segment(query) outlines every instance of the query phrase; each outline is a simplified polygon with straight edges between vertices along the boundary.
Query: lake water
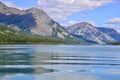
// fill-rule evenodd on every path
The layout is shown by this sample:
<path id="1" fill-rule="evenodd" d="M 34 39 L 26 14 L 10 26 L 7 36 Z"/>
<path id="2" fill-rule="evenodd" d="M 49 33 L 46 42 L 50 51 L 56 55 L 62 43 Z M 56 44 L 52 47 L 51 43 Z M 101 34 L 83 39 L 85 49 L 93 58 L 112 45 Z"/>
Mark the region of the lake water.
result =
<path id="1" fill-rule="evenodd" d="M 120 46 L 115 46 L 97 45 L 1 45 L 0 48 L 0 80 L 120 80 Z"/>

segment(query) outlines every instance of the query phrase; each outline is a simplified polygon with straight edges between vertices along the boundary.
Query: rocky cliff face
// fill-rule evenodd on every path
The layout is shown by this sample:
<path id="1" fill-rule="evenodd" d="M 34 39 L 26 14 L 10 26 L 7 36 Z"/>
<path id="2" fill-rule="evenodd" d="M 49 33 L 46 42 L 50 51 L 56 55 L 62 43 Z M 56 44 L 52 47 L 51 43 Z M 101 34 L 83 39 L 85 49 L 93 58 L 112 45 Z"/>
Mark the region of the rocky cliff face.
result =
<path id="1" fill-rule="evenodd" d="M 16 14 L 21 15 L 25 14 L 25 10 L 20 10 L 16 8 L 9 7 L 5 5 L 1 2 L 0 3 L 0 13 L 7 15 Z"/>
<path id="2" fill-rule="evenodd" d="M 71 26 L 67 29 L 71 34 L 76 35 L 79 37 L 79 36 L 85 38 L 83 39 L 94 41 L 98 43 L 102 43 L 107 42 L 116 41 L 114 39 L 106 34 L 105 34 L 97 29 L 96 27 L 86 22 L 80 22 L 82 23 L 75 24 Z"/>
<path id="3" fill-rule="evenodd" d="M 35 8 L 33 8 L 26 10 L 21 10 L 14 8 L 8 7 L 2 3 L 0 1 L 0 23 L 8 25 L 16 26 L 22 30 L 29 31 L 34 34 L 42 36 L 52 36 L 62 38 L 69 37 L 69 33 L 60 25 L 49 17 L 43 10 Z"/>
<path id="4" fill-rule="evenodd" d="M 120 32 L 119 34 L 116 30 L 109 28 L 99 27 L 96 29 L 98 29 L 102 32 L 108 35 L 113 38 L 118 42 L 120 42 Z"/>

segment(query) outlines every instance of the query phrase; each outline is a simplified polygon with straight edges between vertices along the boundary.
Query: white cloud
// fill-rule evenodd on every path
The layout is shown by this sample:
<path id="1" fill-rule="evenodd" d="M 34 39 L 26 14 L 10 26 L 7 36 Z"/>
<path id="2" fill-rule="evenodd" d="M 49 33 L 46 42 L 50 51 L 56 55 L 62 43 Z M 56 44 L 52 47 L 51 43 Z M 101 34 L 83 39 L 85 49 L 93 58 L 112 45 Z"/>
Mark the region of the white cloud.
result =
<path id="1" fill-rule="evenodd" d="M 24 9 L 20 7 L 9 1 L 1 0 L 1 2 L 2 2 L 9 7 L 15 7 L 13 8 Z"/>
<path id="2" fill-rule="evenodd" d="M 66 20 L 67 24 L 66 26 L 70 26 L 81 22 L 87 22 L 95 26 L 96 26 L 96 23 L 97 22 L 88 20 L 84 21 L 80 20 L 82 21 L 75 21 L 69 20 L 71 21 L 67 21 Z"/>
<path id="3" fill-rule="evenodd" d="M 111 28 L 115 29 L 116 30 L 120 33 L 120 25 L 109 24 L 108 27 Z"/>
<path id="4" fill-rule="evenodd" d="M 106 23 L 109 24 L 120 24 L 120 18 L 114 18 L 107 20 Z"/>
<path id="5" fill-rule="evenodd" d="M 95 9 L 95 8 L 103 6 L 113 2 L 113 0 L 38 0 L 38 7 L 46 11 L 53 19 L 58 20 L 67 20 L 68 16 L 72 15 L 74 13 L 79 12 L 81 13 L 87 10 Z"/>
<path id="6" fill-rule="evenodd" d="M 68 21 L 68 25 L 70 25 L 70 26 L 77 23 L 80 23 L 80 21 Z"/>
<path id="7" fill-rule="evenodd" d="M 113 18 L 106 21 L 107 26 L 116 30 L 120 33 L 120 18 Z"/>

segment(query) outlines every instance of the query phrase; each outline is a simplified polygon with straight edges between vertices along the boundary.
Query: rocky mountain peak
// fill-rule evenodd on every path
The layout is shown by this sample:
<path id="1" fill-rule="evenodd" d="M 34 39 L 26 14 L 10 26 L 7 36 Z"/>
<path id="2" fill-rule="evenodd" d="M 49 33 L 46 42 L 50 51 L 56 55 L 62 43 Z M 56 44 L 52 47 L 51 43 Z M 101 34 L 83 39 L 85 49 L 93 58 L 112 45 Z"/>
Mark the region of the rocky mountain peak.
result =
<path id="1" fill-rule="evenodd" d="M 1 2 L 0 3 L 0 7 L 8 7 L 6 5 Z"/>
<path id="2" fill-rule="evenodd" d="M 81 22 L 77 24 L 80 24 L 78 25 L 89 26 L 87 25 L 91 26 L 93 25 L 87 22 Z"/>
<path id="3" fill-rule="evenodd" d="M 16 26 L 22 30 L 31 32 L 33 34 L 43 36 L 48 36 L 63 38 L 69 37 L 69 33 L 60 25 L 48 16 L 47 13 L 40 9 L 33 7 L 29 9 L 25 10 L 20 10 L 16 8 L 9 7 L 5 6 L 4 9 L 1 4 L 0 11 L 0 23 L 2 23 L 8 25 L 12 25 Z"/>
<path id="4" fill-rule="evenodd" d="M 89 30 L 93 30 L 94 29 L 95 31 L 95 26 L 94 26 L 91 24 L 87 22 L 82 22 L 72 25 L 72 29 L 70 26 L 71 29 L 79 30 L 77 29 L 86 30 L 84 31 Z"/>
<path id="5" fill-rule="evenodd" d="M 27 10 L 34 10 L 38 11 L 41 10 L 35 7 L 33 7 Z"/>
<path id="6" fill-rule="evenodd" d="M 1 2 L 0 3 L 0 13 L 7 15 L 17 14 L 22 15 L 26 13 L 25 10 L 20 10 L 16 8 L 9 7 L 4 4 Z"/>
<path id="7" fill-rule="evenodd" d="M 96 27 L 91 24 L 87 22 L 81 22 L 76 24 L 75 24 L 69 27 L 68 29 L 70 32 L 80 35 L 78 34 L 87 33 L 85 32 L 89 33 L 93 33 L 99 31 L 95 28 Z"/>
<path id="8" fill-rule="evenodd" d="M 6 11 L 8 8 L 6 5 L 1 2 L 0 3 L 0 12 L 3 12 L 5 8 Z"/>
<path id="9" fill-rule="evenodd" d="M 37 15 L 42 14 L 46 14 L 43 10 L 33 7 L 25 11 L 28 12 L 33 13 Z"/>
<path id="10" fill-rule="evenodd" d="M 96 27 L 91 24 L 87 22 L 80 22 L 82 23 L 75 24 L 69 27 L 68 30 L 71 34 L 76 35 L 81 37 L 81 36 L 86 39 L 89 40 L 91 40 L 99 43 L 103 43 L 109 41 L 114 41 L 114 39 L 109 36 L 106 34 L 105 34 L 97 29 Z"/>

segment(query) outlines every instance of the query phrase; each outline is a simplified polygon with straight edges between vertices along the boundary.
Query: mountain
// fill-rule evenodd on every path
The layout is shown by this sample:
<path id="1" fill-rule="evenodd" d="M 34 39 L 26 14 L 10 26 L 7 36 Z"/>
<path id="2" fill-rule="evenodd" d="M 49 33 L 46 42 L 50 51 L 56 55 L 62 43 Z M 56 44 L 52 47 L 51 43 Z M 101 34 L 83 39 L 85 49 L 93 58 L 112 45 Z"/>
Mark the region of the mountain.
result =
<path id="1" fill-rule="evenodd" d="M 43 11 L 43 10 L 35 8 L 31 8 L 26 10 L 20 10 L 15 8 L 9 7 L 8 7 L 2 3 L 0 1 L 0 22 L 1 24 L 5 24 L 10 26 L 14 28 L 15 27 L 19 28 L 21 30 L 28 31 L 32 33 L 33 34 L 43 36 L 52 36 L 64 39 L 64 38 L 69 37 L 70 37 L 69 33 L 65 30 L 65 28 L 60 25 L 60 24 L 56 22 L 47 15 L 48 14 Z"/>
<path id="2" fill-rule="evenodd" d="M 20 36 L 21 35 L 25 37 L 24 39 L 25 41 L 26 43 L 26 40 L 25 39 L 27 39 L 28 37 L 28 43 L 30 38 L 30 41 L 33 40 L 32 42 L 36 42 L 37 39 L 37 42 L 41 42 L 41 40 L 44 44 L 44 42 L 57 43 L 69 43 L 67 44 L 72 43 L 70 44 L 78 43 L 82 44 L 87 43 L 87 44 L 90 42 L 85 41 L 81 38 L 77 38 L 69 34 L 69 32 L 62 26 L 58 23 L 56 22 L 47 15 L 47 13 L 46 13 L 42 10 L 37 8 L 33 8 L 35 7 L 25 10 L 20 10 L 16 8 L 9 7 L 0 2 L 0 25 L 5 25 L 9 28 L 16 31 L 20 32 Z M 14 38 L 16 37 L 14 34 Z M 34 37 L 35 39 L 35 40 L 33 39 Z M 9 34 L 4 34 L 7 35 Z M 32 40 L 31 38 L 32 36 Z"/>
<path id="3" fill-rule="evenodd" d="M 0 23 L 0 44 L 67 44 L 76 43 L 72 40 L 69 40 L 57 38 L 53 37 L 55 38 L 49 37 L 41 37 L 33 35 L 31 33 L 27 34 L 29 33 L 26 34 L 26 31 L 22 31 L 21 33 L 21 31 L 17 31 L 12 29 L 9 27 L 5 25 L 1 25 Z"/>
<path id="4" fill-rule="evenodd" d="M 56 22 L 47 15 L 47 13 L 40 9 L 34 7 L 26 10 L 20 10 L 16 8 L 9 7 L 0 2 L 0 24 L 4 24 L 11 29 L 16 31 L 20 32 L 20 33 L 20 35 L 25 35 L 30 36 L 30 35 L 40 37 L 40 38 L 47 37 L 47 39 L 50 38 L 57 40 L 59 39 L 64 40 L 64 42 L 68 41 L 69 42 L 83 43 L 101 43 L 115 41 L 116 39 L 114 41 L 113 37 L 102 31 L 101 31 L 94 26 L 86 22 L 82 22 L 77 24 L 75 24 L 69 27 L 67 30 L 62 26 L 58 23 Z M 25 33 L 23 34 L 21 34 L 21 33 Z M 27 36 L 23 36 L 25 37 Z"/>
<path id="5" fill-rule="evenodd" d="M 104 33 L 100 31 L 94 26 L 91 24 L 87 22 L 81 22 L 76 24 L 75 24 L 71 26 L 68 28 L 67 29 L 72 35 L 76 36 L 81 38 L 81 37 L 86 40 L 93 41 L 101 44 L 102 43 L 108 42 L 115 41 L 113 38 Z"/>
<path id="6" fill-rule="evenodd" d="M 97 28 L 97 29 L 106 34 L 113 38 L 118 42 L 120 42 L 120 33 L 119 33 L 115 30 L 111 28 L 98 27 Z"/>
<path id="7" fill-rule="evenodd" d="M 4 25 L 0 25 L 0 44 L 7 44 L 12 43 L 10 44 L 19 43 L 25 43 L 25 41 L 27 41 L 24 35 L 23 35 L 19 32 L 15 30 L 13 30 Z"/>

